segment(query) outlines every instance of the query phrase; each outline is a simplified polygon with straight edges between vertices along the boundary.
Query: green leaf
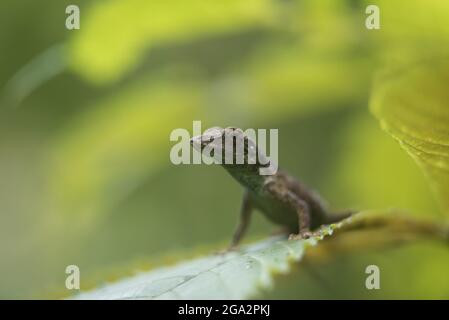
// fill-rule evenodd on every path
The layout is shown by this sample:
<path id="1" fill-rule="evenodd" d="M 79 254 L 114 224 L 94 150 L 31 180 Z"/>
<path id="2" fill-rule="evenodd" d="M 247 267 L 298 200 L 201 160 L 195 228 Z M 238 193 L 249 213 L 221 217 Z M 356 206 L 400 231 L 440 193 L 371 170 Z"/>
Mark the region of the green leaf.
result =
<path id="1" fill-rule="evenodd" d="M 198 0 L 186 2 L 181 0 L 153 1 L 136 0 L 127 1 L 104 1 L 93 4 L 87 11 L 85 22 L 79 33 L 71 43 L 72 48 L 71 65 L 90 80 L 97 83 L 103 83 L 116 80 L 124 73 L 139 63 L 145 50 L 158 44 L 181 42 L 203 37 L 217 35 L 270 24 L 275 16 L 271 1 L 250 0 L 244 1 L 237 0 L 219 1 L 207 4 Z"/>
<path id="2" fill-rule="evenodd" d="M 340 223 L 322 227 L 319 236 L 306 240 L 290 241 L 277 237 L 266 240 L 244 247 L 241 251 L 222 254 L 216 254 L 166 267 L 140 273 L 112 284 L 108 284 L 100 288 L 77 295 L 75 299 L 241 299 L 252 297 L 258 293 L 260 289 L 269 288 L 273 285 L 273 275 L 277 273 L 288 273 L 293 262 L 301 260 L 307 247 L 316 245 L 317 242 L 352 219 L 347 219 Z"/>
<path id="3" fill-rule="evenodd" d="M 449 59 L 432 59 L 414 64 L 385 74 L 379 78 L 371 100 L 371 110 L 380 121 L 383 128 L 399 141 L 401 145 L 416 161 L 423 169 L 437 193 L 445 211 L 449 214 L 449 94 L 447 87 L 449 76 Z"/>
<path id="4" fill-rule="evenodd" d="M 339 142 L 340 154 L 334 161 L 336 165 L 332 175 L 328 179 L 322 191 L 326 199 L 337 208 L 357 207 L 362 208 L 372 208 L 376 207 L 389 208 L 393 207 L 400 208 L 414 215 L 427 215 L 441 216 L 440 210 L 427 180 L 422 171 L 416 164 L 414 160 L 398 146 L 396 141 L 379 129 L 378 123 L 370 114 L 363 112 L 363 114 L 355 113 L 348 122 L 349 124 L 344 130 Z"/>
<path id="5" fill-rule="evenodd" d="M 83 292 L 70 298 L 75 299 L 247 299 L 263 293 L 262 289 L 274 287 L 273 275 L 290 273 L 290 266 L 302 259 L 306 251 L 310 251 L 308 255 L 308 262 L 316 263 L 324 258 L 346 252 L 365 252 L 371 249 L 406 243 L 421 239 L 432 240 L 448 245 L 449 229 L 447 225 L 424 220 L 417 220 L 400 211 L 379 211 L 373 210 L 358 213 L 335 224 L 322 226 L 314 237 L 307 240 L 289 241 L 281 237 L 275 237 L 243 247 L 241 250 L 224 254 L 215 254 L 147 271 L 143 271 L 89 291 Z"/>

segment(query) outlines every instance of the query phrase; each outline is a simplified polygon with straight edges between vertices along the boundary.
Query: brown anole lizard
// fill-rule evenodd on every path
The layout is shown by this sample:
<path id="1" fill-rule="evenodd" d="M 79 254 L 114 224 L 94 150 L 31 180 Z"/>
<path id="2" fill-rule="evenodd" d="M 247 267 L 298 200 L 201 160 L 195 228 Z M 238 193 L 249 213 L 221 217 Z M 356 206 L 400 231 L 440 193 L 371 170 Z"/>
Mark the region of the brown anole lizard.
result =
<path id="1" fill-rule="evenodd" d="M 349 216 L 352 212 L 345 212 L 331 215 L 325 203 L 318 194 L 288 174 L 280 170 L 271 175 L 261 175 L 259 169 L 267 166 L 267 158 L 257 146 L 255 142 L 240 129 L 231 127 L 225 128 L 214 127 L 205 131 L 203 135 L 192 137 L 191 142 L 193 148 L 200 152 L 207 148 L 212 151 L 210 156 L 215 158 L 221 153 L 219 160 L 221 164 L 245 189 L 242 202 L 239 221 L 231 243 L 231 247 L 237 246 L 248 228 L 253 209 L 258 209 L 270 220 L 274 223 L 283 226 L 290 235 L 289 240 L 309 238 L 317 228 L 324 224 L 330 224 Z M 244 164 L 236 163 L 236 140 L 241 138 L 244 143 Z M 230 164 L 224 161 L 226 152 L 233 152 L 232 156 L 234 161 Z M 227 138 L 234 142 L 230 151 L 224 147 Z M 248 159 L 253 156 L 254 150 L 257 157 L 254 163 L 249 163 Z"/>

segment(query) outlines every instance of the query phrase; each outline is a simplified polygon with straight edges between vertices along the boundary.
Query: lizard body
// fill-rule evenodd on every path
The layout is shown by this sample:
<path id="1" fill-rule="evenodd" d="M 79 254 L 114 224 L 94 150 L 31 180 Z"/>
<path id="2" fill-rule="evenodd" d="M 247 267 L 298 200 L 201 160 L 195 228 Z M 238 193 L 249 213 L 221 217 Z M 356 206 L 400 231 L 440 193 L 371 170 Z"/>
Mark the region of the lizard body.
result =
<path id="1" fill-rule="evenodd" d="M 283 226 L 290 234 L 290 239 L 308 238 L 314 233 L 310 232 L 322 225 L 338 221 L 350 215 L 350 212 L 331 215 L 325 203 L 317 193 L 286 173 L 280 170 L 271 175 L 259 175 L 259 168 L 267 166 L 267 158 L 257 147 L 256 143 L 239 128 L 219 128 L 215 127 L 205 131 L 203 135 L 192 138 L 191 143 L 195 150 L 202 152 L 206 147 L 215 149 L 211 156 L 215 157 L 221 152 L 221 165 L 245 188 L 238 225 L 232 240 L 231 247 L 237 246 L 248 227 L 253 209 L 257 209 L 265 215 L 271 222 Z M 244 141 L 244 155 L 246 161 L 242 164 L 222 162 L 226 152 L 233 152 L 232 156 L 235 161 L 237 150 L 235 144 L 237 139 Z M 230 137 L 234 144 L 230 151 L 225 148 L 225 139 Z M 248 163 L 251 156 L 249 150 L 255 151 L 257 158 L 253 164 Z"/>

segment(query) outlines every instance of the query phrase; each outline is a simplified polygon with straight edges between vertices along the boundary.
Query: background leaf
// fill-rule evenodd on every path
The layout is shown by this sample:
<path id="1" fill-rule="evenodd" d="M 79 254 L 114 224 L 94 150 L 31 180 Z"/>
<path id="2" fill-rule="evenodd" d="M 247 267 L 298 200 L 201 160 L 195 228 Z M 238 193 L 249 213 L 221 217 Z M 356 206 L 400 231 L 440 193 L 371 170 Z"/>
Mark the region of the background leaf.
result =
<path id="1" fill-rule="evenodd" d="M 424 170 L 431 181 L 447 214 L 449 214 L 449 106 L 449 96 L 447 88 L 449 77 L 449 60 L 445 58 L 438 58 L 416 63 L 402 70 L 396 68 L 385 73 L 379 80 L 374 90 L 371 102 L 371 109 L 380 121 L 383 128 L 399 141 L 401 145 L 417 162 Z"/>
<path id="2" fill-rule="evenodd" d="M 270 1 L 266 0 L 252 0 L 243 2 L 236 0 L 221 2 L 215 1 L 213 5 L 205 6 L 203 2 L 198 0 L 186 2 L 181 0 L 158 1 L 132 0 L 127 2 L 117 1 L 99 2 L 91 6 L 79 36 L 74 39 L 73 46 L 72 64 L 76 69 L 80 69 L 90 80 L 100 83 L 118 79 L 126 70 L 136 65 L 142 58 L 144 50 L 156 44 L 165 43 L 171 43 L 201 36 L 213 35 L 267 23 L 272 20 L 274 15 Z M 122 41 L 115 41 L 118 37 Z"/>

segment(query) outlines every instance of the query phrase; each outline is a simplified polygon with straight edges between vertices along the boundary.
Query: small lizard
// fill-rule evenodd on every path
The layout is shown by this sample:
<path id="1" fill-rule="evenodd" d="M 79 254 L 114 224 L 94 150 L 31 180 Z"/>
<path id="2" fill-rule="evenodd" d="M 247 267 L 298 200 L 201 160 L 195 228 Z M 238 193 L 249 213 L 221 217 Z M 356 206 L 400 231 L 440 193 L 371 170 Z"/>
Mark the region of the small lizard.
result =
<path id="1" fill-rule="evenodd" d="M 322 225 L 336 222 L 350 216 L 352 212 L 345 212 L 338 214 L 330 214 L 325 203 L 317 193 L 283 171 L 278 171 L 272 175 L 260 175 L 259 168 L 269 166 L 269 160 L 258 148 L 255 142 L 240 129 L 232 127 L 224 128 L 215 127 L 205 131 L 203 135 L 193 137 L 190 142 L 194 149 L 201 152 L 207 147 L 213 151 L 209 154 L 216 159 L 221 150 L 220 164 L 245 188 L 242 202 L 239 221 L 231 243 L 231 248 L 236 247 L 244 235 L 248 227 L 253 209 L 258 209 L 271 221 L 284 227 L 290 234 L 289 239 L 304 239 L 314 235 L 313 231 Z M 244 140 L 244 163 L 239 165 L 236 161 L 237 154 L 236 142 L 238 138 Z M 226 138 L 230 138 L 234 142 L 231 149 L 233 159 L 232 163 L 224 163 L 225 155 L 230 149 L 225 147 Z M 247 160 L 255 154 L 257 158 L 251 163 Z"/>

